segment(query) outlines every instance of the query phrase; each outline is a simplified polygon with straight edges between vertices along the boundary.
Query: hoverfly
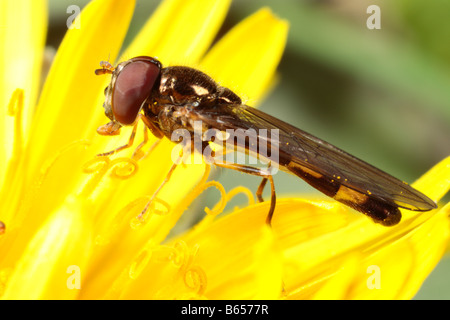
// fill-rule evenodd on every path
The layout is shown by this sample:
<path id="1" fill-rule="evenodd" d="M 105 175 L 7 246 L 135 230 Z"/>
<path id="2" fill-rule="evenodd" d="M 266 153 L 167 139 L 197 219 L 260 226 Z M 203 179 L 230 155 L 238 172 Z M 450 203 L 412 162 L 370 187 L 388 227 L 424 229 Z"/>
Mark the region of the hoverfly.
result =
<path id="1" fill-rule="evenodd" d="M 426 211 L 436 208 L 436 203 L 407 184 L 326 142 L 272 116 L 242 103 L 241 99 L 228 88 L 220 86 L 210 77 L 199 70 L 184 66 L 163 67 L 157 59 L 146 56 L 139 56 L 120 63 L 115 68 L 107 62 L 101 62 L 101 69 L 96 69 L 95 74 L 112 74 L 110 83 L 105 89 L 105 101 L 103 105 L 106 116 L 112 121 L 98 128 L 97 132 L 102 135 L 117 135 L 122 126 L 134 126 L 128 144 L 102 155 L 110 155 L 120 150 L 130 147 L 133 143 L 138 121 L 142 120 L 148 129 L 159 139 L 166 137 L 170 139 L 175 130 L 182 128 L 194 133 L 193 121 L 201 121 L 203 130 L 214 129 L 224 132 L 229 129 L 253 129 L 257 132 L 262 129 L 276 129 L 279 133 L 279 155 L 277 165 L 281 170 L 296 175 L 326 195 L 370 217 L 376 222 L 386 226 L 396 225 L 401 219 L 400 207 L 415 211 Z M 232 163 L 214 163 L 215 165 L 240 171 L 262 177 L 262 181 L 256 193 L 259 201 L 263 201 L 262 192 L 268 180 L 271 184 L 271 204 L 266 223 L 271 223 L 276 201 L 274 182 L 270 171 L 251 166 Z M 236 149 L 248 151 L 248 144 L 244 143 L 236 146 L 236 141 L 228 141 Z M 202 153 L 209 143 L 204 142 L 198 151 Z M 175 163 L 169 172 L 168 177 L 176 167 Z M 192 141 L 183 141 L 185 145 Z"/>

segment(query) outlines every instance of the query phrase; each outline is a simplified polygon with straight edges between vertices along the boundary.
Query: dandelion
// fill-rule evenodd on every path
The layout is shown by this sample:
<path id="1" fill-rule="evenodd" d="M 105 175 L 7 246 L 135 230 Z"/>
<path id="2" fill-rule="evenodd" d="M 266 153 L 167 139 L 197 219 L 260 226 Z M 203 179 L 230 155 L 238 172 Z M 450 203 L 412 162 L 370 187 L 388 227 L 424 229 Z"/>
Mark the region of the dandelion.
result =
<path id="1" fill-rule="evenodd" d="M 133 160 L 129 149 L 111 158 L 94 156 L 126 143 L 131 131 L 124 128 L 120 136 L 107 138 L 96 135 L 96 128 L 106 121 L 102 111 L 103 89 L 109 79 L 95 76 L 93 72 L 106 57 L 115 62 L 134 8 L 134 0 L 92 1 L 83 11 L 76 26 L 69 30 L 58 51 L 37 103 L 41 60 L 46 26 L 45 2 L 21 0 L 12 7 L 2 3 L 1 13 L 8 26 L 0 36 L 7 49 L 23 45 L 22 56 L 6 51 L 5 76 L 0 87 L 0 97 L 8 109 L 0 118 L 4 125 L 0 174 L 3 182 L 0 205 L 0 296 L 4 299 L 317 299 L 411 298 L 446 250 L 449 238 L 449 204 L 427 213 L 405 212 L 403 222 L 392 228 L 383 227 L 335 202 L 287 198 L 278 200 L 272 229 L 264 225 L 269 203 L 254 204 L 253 194 L 240 186 L 228 192 L 217 182 L 208 180 L 210 168 L 204 164 L 179 166 L 162 190 L 144 221 L 136 218 L 164 178 L 171 165 L 172 143 L 166 139 L 154 146 L 156 138 L 151 137 L 140 160 Z M 163 2 L 118 61 L 141 55 L 155 56 L 166 65 L 180 64 L 193 66 L 211 75 L 223 85 L 245 97 L 250 105 L 257 103 L 272 84 L 276 67 L 284 49 L 288 25 L 263 8 L 240 23 L 209 50 L 211 44 L 229 6 L 229 1 L 189 1 L 169 0 Z M 221 199 L 198 224 L 184 234 L 166 240 L 169 233 L 189 205 L 206 189 L 212 187 L 218 189 Z M 413 185 L 437 202 L 450 188 L 450 157 L 432 169 Z M 238 193 L 247 194 L 250 205 L 220 219 L 216 218 L 228 201 Z M 143 139 L 140 131 L 135 141 Z M 193 11 L 197 19 L 190 19 Z"/>
<path id="2" fill-rule="evenodd" d="M 113 149 L 129 136 L 129 130 L 116 138 L 106 138 L 96 135 L 96 128 L 106 120 L 101 108 L 107 78 L 93 75 L 99 62 L 107 57 L 115 62 L 134 9 L 134 1 L 96 1 L 90 2 L 68 31 L 58 50 L 38 100 L 40 69 L 46 29 L 46 1 L 2 2 L 2 23 L 7 24 L 0 35 L 5 48 L 2 59 L 4 74 L 0 94 L 3 104 L 9 109 L 1 115 L 2 133 L 1 177 L 3 182 L 1 217 L 2 225 L 0 266 L 1 292 L 3 299 L 90 298 L 120 297 L 120 280 L 125 273 L 130 279 L 136 278 L 148 259 L 156 259 L 159 246 L 187 207 L 203 189 L 208 172 L 203 164 L 177 168 L 170 182 L 159 195 L 158 205 L 144 223 L 135 218 L 162 181 L 169 167 L 172 143 L 165 140 L 146 158 L 137 163 L 125 153 L 115 158 L 95 157 L 99 153 Z M 232 30 L 219 43 L 208 50 L 226 14 L 230 0 L 216 1 L 164 1 L 119 60 L 145 54 L 157 57 L 166 65 L 182 64 L 196 67 L 210 74 L 224 85 L 244 94 L 254 104 L 272 84 L 274 73 L 286 41 L 287 23 L 277 18 L 267 9 L 260 10 Z M 79 270 L 81 289 L 74 289 L 67 282 L 73 270 Z M 196 279 L 192 270 L 187 274 Z M 193 11 L 197 19 L 191 19 Z"/>

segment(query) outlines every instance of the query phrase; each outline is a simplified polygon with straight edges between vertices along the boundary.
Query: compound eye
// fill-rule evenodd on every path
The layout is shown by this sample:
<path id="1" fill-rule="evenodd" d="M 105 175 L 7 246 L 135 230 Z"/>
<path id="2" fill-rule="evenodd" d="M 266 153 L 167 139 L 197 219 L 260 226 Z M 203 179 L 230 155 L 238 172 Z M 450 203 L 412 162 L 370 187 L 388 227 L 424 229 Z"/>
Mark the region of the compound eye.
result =
<path id="1" fill-rule="evenodd" d="M 153 63 L 142 61 L 135 61 L 126 65 L 121 71 L 117 77 L 114 88 L 114 91 L 112 99 L 112 109 L 115 120 L 124 125 L 130 125 L 135 121 L 143 103 L 149 96 L 156 81 L 160 73 L 160 67 Z"/>

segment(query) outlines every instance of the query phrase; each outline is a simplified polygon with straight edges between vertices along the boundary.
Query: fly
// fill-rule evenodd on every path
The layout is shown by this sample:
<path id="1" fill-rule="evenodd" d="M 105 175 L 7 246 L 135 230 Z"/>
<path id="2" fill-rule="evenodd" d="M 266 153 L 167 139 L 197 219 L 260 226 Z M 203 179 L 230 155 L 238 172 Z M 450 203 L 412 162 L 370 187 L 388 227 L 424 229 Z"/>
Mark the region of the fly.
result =
<path id="1" fill-rule="evenodd" d="M 202 124 L 201 135 L 211 128 L 223 132 L 230 130 L 243 133 L 247 130 L 253 130 L 270 145 L 275 144 L 274 140 L 258 133 L 264 130 L 277 130 L 278 136 L 276 143 L 278 150 L 278 158 L 276 163 L 270 162 L 268 170 L 251 166 L 229 162 L 214 162 L 214 157 L 207 159 L 217 166 L 232 169 L 262 177 L 261 182 L 256 193 L 258 200 L 263 202 L 262 193 L 268 181 L 271 185 L 271 203 L 266 222 L 271 224 L 276 202 L 275 186 L 270 166 L 276 164 L 281 170 L 296 175 L 324 194 L 370 217 L 376 222 L 386 226 L 396 225 L 401 219 L 400 208 L 416 211 L 427 211 L 437 207 L 435 202 L 409 185 L 336 147 L 289 124 L 252 107 L 243 104 L 240 98 L 228 88 L 220 86 L 210 77 L 199 70 L 184 66 L 163 67 L 157 59 L 146 56 L 141 56 L 119 63 L 115 68 L 107 62 L 101 62 L 101 69 L 96 69 L 95 74 L 112 74 L 110 83 L 105 89 L 105 101 L 103 105 L 106 116 L 112 121 L 96 129 L 100 135 L 117 135 L 122 126 L 134 126 L 128 144 L 101 155 L 106 156 L 127 148 L 133 144 L 138 121 L 142 120 L 148 129 L 159 139 L 166 137 L 170 139 L 176 130 L 184 129 L 191 133 L 192 141 L 174 141 L 189 147 L 198 136 L 193 124 L 199 120 Z M 248 138 L 238 139 L 225 141 L 236 150 L 243 150 L 249 153 Z M 206 140 L 196 150 L 202 153 L 209 147 Z M 175 163 L 169 171 L 166 182 L 176 167 Z M 147 210 L 148 206 L 162 186 L 162 184 L 143 211 Z M 257 148 L 257 156 L 261 155 Z"/>

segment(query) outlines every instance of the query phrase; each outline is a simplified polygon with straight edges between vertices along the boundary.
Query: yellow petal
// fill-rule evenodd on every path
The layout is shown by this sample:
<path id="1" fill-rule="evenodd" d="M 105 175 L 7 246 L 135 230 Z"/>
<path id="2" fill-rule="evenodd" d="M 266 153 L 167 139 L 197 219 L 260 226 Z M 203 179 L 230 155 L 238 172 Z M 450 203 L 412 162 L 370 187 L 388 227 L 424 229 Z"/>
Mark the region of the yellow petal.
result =
<path id="1" fill-rule="evenodd" d="M 419 179 L 411 185 L 418 190 L 423 192 L 429 197 L 436 202 L 440 200 L 443 196 L 449 192 L 450 188 L 450 156 L 441 161 L 432 168 Z"/>
<path id="2" fill-rule="evenodd" d="M 281 277 L 281 262 L 279 254 L 274 245 L 273 233 L 264 225 L 260 228 L 253 228 L 247 233 L 236 231 L 240 236 L 230 242 L 229 230 L 236 230 L 226 228 L 235 226 L 232 219 L 221 219 L 222 224 L 215 224 L 213 228 L 204 229 L 199 232 L 193 232 L 188 235 L 172 241 L 166 247 L 154 248 L 147 264 L 138 278 L 121 288 L 121 298 L 130 299 L 142 298 L 159 299 L 184 299 L 188 298 L 227 299 L 274 299 L 279 298 L 282 286 Z M 158 273 L 157 279 L 153 276 Z"/>
<path id="3" fill-rule="evenodd" d="M 172 215 L 153 212 L 146 223 L 132 223 L 150 195 L 164 178 L 171 163 L 171 143 L 163 143 L 158 146 L 157 157 L 149 157 L 138 164 L 127 158 L 89 160 L 94 154 L 79 150 L 87 144 L 79 138 L 92 138 L 95 134 L 95 128 L 104 117 L 101 107 L 103 90 L 107 78 L 96 77 L 93 72 L 100 60 L 110 59 L 114 61 L 130 18 L 134 2 L 116 0 L 110 1 L 97 0 L 90 3 L 81 14 L 81 28 L 69 30 L 59 50 L 43 91 L 30 137 L 30 148 L 26 157 L 29 167 L 27 189 L 17 191 L 24 196 L 14 221 L 1 238 L 2 252 L 8 253 L 1 257 L 0 283 L 6 298 L 51 298 L 57 296 L 61 298 L 142 297 L 142 285 L 147 285 L 147 297 L 204 297 L 208 289 L 211 297 L 221 297 L 221 286 L 228 284 L 229 274 L 224 280 L 220 273 L 206 273 L 200 263 L 207 260 L 209 255 L 197 252 L 198 245 L 194 236 L 192 244 L 181 241 L 164 246 L 159 245 L 194 197 L 188 192 L 199 181 L 192 194 L 198 195 L 203 190 L 207 174 L 203 175 L 204 166 L 191 165 L 177 168 L 168 184 L 158 196 L 159 203 L 169 203 Z M 138 44 L 133 44 L 128 53 L 135 55 L 154 54 L 141 52 L 141 48 L 154 48 L 169 58 L 162 63 L 196 64 L 210 44 L 224 17 L 229 1 L 199 1 L 195 3 L 169 0 L 164 3 L 155 18 L 145 27 Z M 232 245 L 230 251 L 237 260 L 229 260 L 237 267 L 240 256 L 245 255 L 248 268 L 240 271 L 242 292 L 233 288 L 227 290 L 245 297 L 264 298 L 277 298 L 281 290 L 281 263 L 272 232 L 263 224 L 253 234 L 253 241 L 244 252 L 238 252 L 239 246 Z M 80 267 L 82 278 L 82 292 L 68 290 L 68 265 Z M 272 79 L 277 59 L 267 59 L 263 50 L 252 53 L 255 60 L 267 60 L 266 70 L 262 70 L 261 79 Z M 282 48 L 285 40 L 269 35 L 268 40 L 261 37 L 264 46 Z M 251 33 L 260 27 L 261 23 L 240 33 L 241 41 L 252 37 Z M 26 280 L 34 277 L 41 272 L 43 277 L 29 289 Z M 184 254 L 172 254 L 181 247 L 187 247 L 187 260 L 179 260 Z M 185 24 L 194 11 L 201 14 L 191 24 Z M 94 148 L 99 148 L 107 140 L 93 139 Z M 151 34 L 156 36 L 148 45 L 141 37 Z M 219 71 L 232 66 L 219 63 L 215 69 Z M 95 235 L 95 252 L 91 252 L 91 235 Z M 173 19 L 175 14 L 180 16 L 172 23 L 167 23 L 166 17 Z M 163 25 L 168 27 L 156 32 L 152 27 Z M 267 86 L 258 82 L 250 84 L 255 88 Z M 69 264 L 70 257 L 80 257 L 74 264 Z M 256 73 L 261 65 L 255 62 L 252 67 Z M 219 60 L 231 54 L 221 51 L 224 56 L 216 55 Z M 236 81 L 250 81 L 248 75 Z M 238 73 L 241 67 L 235 63 L 234 68 Z M 157 264 L 167 258 L 170 263 Z M 80 178 L 82 167 L 87 172 Z M 277 22 L 267 22 L 276 28 Z M 87 265 L 86 255 L 91 255 Z"/>
<path id="4" fill-rule="evenodd" d="M 139 162 L 139 173 L 129 180 L 122 182 L 101 185 L 113 191 L 121 197 L 110 197 L 103 200 L 110 202 L 104 212 L 109 212 L 107 208 L 111 209 L 113 214 L 109 216 L 115 216 L 119 213 L 124 216 L 123 210 L 127 211 L 126 216 L 137 216 L 145 203 L 144 195 L 151 195 L 164 179 L 172 164 L 171 155 L 174 144 L 164 140 L 148 158 Z M 171 178 L 158 195 L 159 199 L 170 204 L 176 213 L 180 215 L 187 204 L 182 202 L 186 195 L 200 179 L 204 170 L 204 165 L 191 165 L 184 166 L 178 166 Z M 152 215 L 147 224 L 140 233 L 155 240 L 150 235 L 160 238 L 168 233 L 179 217 L 172 212 L 170 216 Z M 191 12 L 191 6 L 201 6 L 202 1 L 194 2 L 173 8 L 173 2 L 168 0 L 168 7 L 163 2 L 163 9 L 158 10 L 156 22 L 166 20 L 165 15 L 170 15 L 174 10 L 187 7 L 187 12 Z M 285 43 L 274 36 L 267 39 L 260 39 L 266 46 L 278 51 L 282 50 Z M 261 22 L 250 27 L 244 27 L 242 31 L 235 33 L 241 37 L 241 43 L 252 36 L 253 32 L 259 29 Z M 163 31 L 169 35 L 176 34 L 181 26 L 177 24 L 168 24 Z M 285 24 L 266 13 L 264 21 L 274 28 L 278 24 Z M 256 61 L 267 54 L 263 51 L 253 52 L 253 57 Z M 120 246 L 125 248 L 130 247 L 127 234 L 125 234 Z M 264 70 L 269 76 L 273 77 L 273 67 Z M 218 63 L 216 70 L 221 70 L 229 66 Z M 216 11 L 225 10 L 221 7 L 213 6 Z M 234 65 L 235 70 L 238 74 L 240 66 Z M 196 28 L 191 31 L 191 39 L 195 33 Z M 255 63 L 252 68 L 256 69 L 260 66 Z M 179 50 L 173 50 L 182 54 L 184 49 Z M 150 33 L 147 26 L 143 32 Z M 132 52 L 137 50 L 132 44 Z M 209 17 L 206 22 L 213 23 Z M 105 188 L 103 194 L 109 194 Z M 156 23 L 152 18 L 149 23 Z M 252 86 L 259 86 L 256 81 Z M 225 55 L 229 58 L 233 53 Z M 236 35 L 233 41 L 238 41 Z M 237 55 L 244 53 L 237 51 Z M 126 254 L 132 253 L 128 249 Z M 152 33 L 157 33 L 156 28 Z M 137 38 L 142 40 L 142 35 Z M 127 135 L 124 130 L 125 140 Z M 103 199 L 97 199 L 100 203 Z M 155 34 L 156 39 L 160 36 Z M 238 29 L 243 28 L 238 25 Z M 168 48 L 171 43 L 167 43 Z M 149 142 L 150 145 L 154 140 Z"/>
<path id="5" fill-rule="evenodd" d="M 39 167 L 49 155 L 82 137 L 95 136 L 95 127 L 101 115 L 94 106 L 105 85 L 106 78 L 95 76 L 94 70 L 99 67 L 99 60 L 115 59 L 120 48 L 133 13 L 134 1 L 124 0 L 98 0 L 90 3 L 81 11 L 79 28 L 69 29 L 59 48 L 42 92 L 31 132 L 29 156 L 31 177 L 35 175 Z M 83 159 L 72 159 L 76 162 Z M 93 118 L 97 121 L 95 125 Z"/>
<path id="6" fill-rule="evenodd" d="M 304 288 L 297 291 L 306 291 L 309 289 L 311 289 L 321 281 L 325 281 L 325 283 L 312 297 L 312 299 L 319 300 L 339 300 L 348 299 L 348 293 L 355 277 L 355 273 L 358 269 L 359 262 L 359 257 L 356 253 L 344 260 L 343 264 L 340 268 L 336 269 L 336 272 L 327 279 L 321 279 Z"/>
<path id="7" fill-rule="evenodd" d="M 0 1 L 0 42 L 2 46 L 0 53 L 0 95 L 0 104 L 2 108 L 0 114 L 0 140 L 2 144 L 0 148 L 0 185 L 2 185 L 8 162 L 11 156 L 14 140 L 14 118 L 7 116 L 6 108 L 14 91 L 21 88 L 24 93 L 24 99 L 21 122 L 22 135 L 26 137 L 30 121 L 34 111 L 41 79 L 40 74 L 44 48 L 47 24 L 47 1 L 43 0 L 36 1 L 24 0 L 17 1 Z"/>
<path id="8" fill-rule="evenodd" d="M 198 251 L 195 261 L 205 272 L 207 279 L 207 285 L 204 295 L 210 299 L 279 299 L 282 291 L 282 258 L 280 254 L 278 242 L 278 235 L 273 233 L 265 224 L 265 217 L 268 211 L 268 206 L 258 204 L 250 207 L 250 210 L 243 209 L 216 221 L 208 227 L 197 228 L 180 238 L 190 246 L 198 246 Z"/>
<path id="9" fill-rule="evenodd" d="M 249 229 L 242 225 L 236 223 L 236 219 L 220 219 L 222 223 L 214 225 L 197 233 L 193 232 L 182 239 L 189 244 L 198 246 L 198 251 L 196 262 L 204 270 L 207 277 L 207 287 L 204 294 L 208 299 L 275 299 L 280 297 L 282 285 L 282 269 L 280 256 L 274 243 L 274 236 L 267 226 L 263 226 Z M 230 237 L 230 229 L 235 234 L 240 235 Z"/>
<path id="10" fill-rule="evenodd" d="M 31 240 L 19 260 L 7 282 L 7 286 L 2 299 L 64 299 L 75 298 L 79 293 L 79 289 L 70 286 L 70 275 L 74 267 L 83 273 L 90 253 L 91 225 L 87 215 L 83 215 L 83 208 L 79 201 L 69 197 L 66 203 L 58 210 L 52 214 Z"/>
<path id="11" fill-rule="evenodd" d="M 412 214 L 397 226 L 389 228 L 376 224 L 366 217 L 356 213 L 341 204 L 331 201 L 309 201 L 297 199 L 279 199 L 272 223 L 276 247 L 281 253 L 283 264 L 283 280 L 286 298 L 291 299 L 317 298 L 322 299 L 409 299 L 413 297 L 425 279 L 441 258 L 445 251 L 450 237 L 449 213 L 450 204 L 439 210 Z M 199 256 L 202 249 L 207 251 L 208 259 L 195 259 L 208 277 L 208 288 L 205 292 L 205 296 L 214 296 L 216 286 L 220 288 L 219 293 L 226 289 L 226 285 L 220 286 L 215 282 L 222 280 L 230 286 L 240 284 L 239 272 L 233 269 L 233 246 L 241 248 L 252 245 L 247 237 L 258 239 L 254 234 L 264 222 L 269 208 L 268 202 L 250 206 L 197 231 L 192 232 L 182 239 L 188 243 L 199 247 Z M 448 174 L 436 168 L 446 168 L 446 160 L 425 175 L 429 184 L 446 178 Z M 226 262 L 224 270 L 218 280 L 213 276 L 221 266 L 213 265 L 213 261 L 220 259 Z M 242 245 L 242 237 L 247 241 L 246 245 Z M 267 284 L 272 280 L 269 276 L 266 280 Z M 228 231 L 233 229 L 233 237 Z M 196 233 L 203 235 L 197 239 Z M 242 288 L 242 292 L 251 292 Z M 191 242 L 191 236 L 196 240 Z"/>
<path id="12" fill-rule="evenodd" d="M 147 55 L 158 58 L 166 66 L 176 63 L 185 65 L 196 64 L 198 60 L 205 52 L 211 44 L 225 17 L 231 1 L 227 0 L 210 1 L 206 0 L 191 1 L 175 0 L 163 1 L 155 12 L 142 29 L 131 45 L 124 53 L 124 59 L 128 59 L 134 56 Z"/>
<path id="13" fill-rule="evenodd" d="M 229 32 L 210 50 L 201 63 L 201 67 L 210 74 L 224 86 L 228 87 L 244 98 L 250 105 L 254 105 L 263 95 L 267 90 L 274 76 L 277 67 L 285 47 L 289 25 L 285 20 L 281 20 L 273 15 L 269 9 L 264 8 L 244 20 Z"/>
<path id="14" fill-rule="evenodd" d="M 418 213 L 402 210 L 405 219 L 396 226 L 389 229 L 375 224 L 365 217 L 355 218 L 346 210 L 308 212 L 292 202 L 292 207 L 283 208 L 283 215 L 274 217 L 274 229 L 279 231 L 286 263 L 292 267 L 292 272 L 285 272 L 285 281 L 289 297 L 294 299 L 315 297 L 324 298 L 368 299 L 409 299 L 413 297 L 425 279 L 443 255 L 449 240 L 449 204 L 442 209 Z M 435 166 L 413 185 L 437 200 L 445 194 L 449 187 L 450 172 L 447 158 Z M 311 221 L 321 219 L 321 228 L 311 228 Z M 356 253 L 358 261 L 356 265 L 350 261 L 354 258 Z M 348 272 L 338 272 L 345 265 Z M 306 222 L 297 220 L 301 215 Z M 347 223 L 338 223 L 350 218 Z M 332 227 L 325 230 L 326 225 Z M 333 225 L 339 226 L 333 229 Z M 307 235 L 308 239 L 303 238 Z"/>

